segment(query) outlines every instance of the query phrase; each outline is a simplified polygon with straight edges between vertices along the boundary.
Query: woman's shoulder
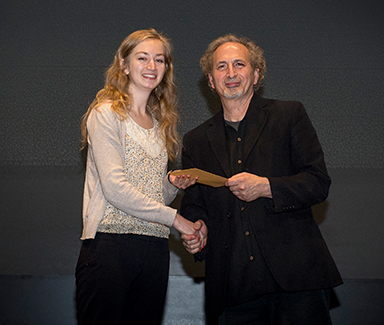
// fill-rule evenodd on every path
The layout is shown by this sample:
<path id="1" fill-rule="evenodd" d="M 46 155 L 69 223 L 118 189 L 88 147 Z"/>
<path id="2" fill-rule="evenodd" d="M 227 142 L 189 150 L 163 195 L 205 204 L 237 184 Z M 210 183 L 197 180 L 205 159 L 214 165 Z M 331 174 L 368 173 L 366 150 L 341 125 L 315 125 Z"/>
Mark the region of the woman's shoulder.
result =
<path id="1" fill-rule="evenodd" d="M 93 109 L 94 112 L 105 114 L 111 114 L 113 113 L 112 106 L 112 102 L 108 101 L 109 102 L 105 102 L 98 106 Z"/>
<path id="2" fill-rule="evenodd" d="M 117 127 L 121 124 L 123 119 L 121 117 L 112 107 L 112 103 L 110 102 L 106 102 L 94 108 L 93 109 L 90 113 L 87 124 L 93 123 L 100 125 L 100 124 L 109 125 L 116 127 Z"/>
<path id="3" fill-rule="evenodd" d="M 90 114 L 90 117 L 94 116 L 93 117 L 105 119 L 113 119 L 113 120 L 118 118 L 118 114 L 117 113 L 112 107 L 112 102 L 105 102 L 93 108 Z"/>

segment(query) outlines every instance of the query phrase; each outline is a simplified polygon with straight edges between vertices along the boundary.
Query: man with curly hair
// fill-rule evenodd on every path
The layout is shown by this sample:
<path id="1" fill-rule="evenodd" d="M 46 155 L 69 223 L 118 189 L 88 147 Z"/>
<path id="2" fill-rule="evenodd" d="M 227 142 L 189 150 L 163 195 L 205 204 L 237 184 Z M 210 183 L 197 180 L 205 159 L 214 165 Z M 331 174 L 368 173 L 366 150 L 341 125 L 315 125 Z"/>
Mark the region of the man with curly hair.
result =
<path id="1" fill-rule="evenodd" d="M 262 98 L 256 92 L 262 83 L 266 69 L 263 52 L 252 40 L 230 34 L 212 41 L 200 62 L 203 70 L 208 78 L 209 86 L 220 96 L 221 108 L 217 114 L 185 135 L 183 146 L 183 168 L 198 168 L 227 178 L 225 186 L 218 188 L 197 184 L 185 190 L 181 210 L 182 215 L 192 221 L 205 220 L 200 230 L 205 236 L 182 235 L 186 249 L 195 256 L 195 260 L 206 260 L 206 308 L 209 318 L 218 317 L 220 324 L 293 324 L 298 325 L 331 324 L 329 313 L 329 298 L 330 288 L 341 284 L 342 280 L 312 214 L 311 206 L 318 204 L 327 198 L 331 180 L 327 173 L 323 152 L 315 131 L 302 104 L 296 101 L 282 101 Z"/>

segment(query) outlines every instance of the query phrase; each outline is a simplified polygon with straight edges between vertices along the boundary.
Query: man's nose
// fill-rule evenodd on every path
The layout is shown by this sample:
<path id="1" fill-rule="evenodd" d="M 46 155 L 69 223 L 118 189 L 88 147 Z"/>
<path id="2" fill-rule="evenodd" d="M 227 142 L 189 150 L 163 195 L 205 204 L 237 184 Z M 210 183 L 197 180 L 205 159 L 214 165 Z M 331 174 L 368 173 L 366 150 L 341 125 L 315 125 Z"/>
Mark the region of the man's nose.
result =
<path id="1" fill-rule="evenodd" d="M 237 75 L 236 71 L 233 66 L 234 65 L 229 64 L 228 67 L 227 71 L 227 75 L 229 78 L 233 78 Z"/>

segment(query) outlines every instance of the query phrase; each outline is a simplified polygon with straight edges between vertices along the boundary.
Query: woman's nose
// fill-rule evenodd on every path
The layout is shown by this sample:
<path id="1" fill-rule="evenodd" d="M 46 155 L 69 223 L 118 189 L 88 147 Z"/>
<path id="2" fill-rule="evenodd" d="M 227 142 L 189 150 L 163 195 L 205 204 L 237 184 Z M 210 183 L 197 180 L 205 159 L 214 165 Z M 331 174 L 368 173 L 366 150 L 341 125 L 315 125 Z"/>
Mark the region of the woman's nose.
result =
<path id="1" fill-rule="evenodd" d="M 153 70 L 156 68 L 156 63 L 155 65 L 154 59 L 150 59 L 148 63 L 147 68 Z"/>

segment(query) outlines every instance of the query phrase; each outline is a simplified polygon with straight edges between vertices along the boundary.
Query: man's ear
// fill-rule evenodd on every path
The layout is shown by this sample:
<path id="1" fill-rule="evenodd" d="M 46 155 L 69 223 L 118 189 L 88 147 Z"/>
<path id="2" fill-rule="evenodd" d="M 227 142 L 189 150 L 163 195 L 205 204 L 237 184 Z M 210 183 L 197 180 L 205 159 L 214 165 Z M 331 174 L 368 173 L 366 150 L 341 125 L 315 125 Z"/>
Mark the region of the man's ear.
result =
<path id="1" fill-rule="evenodd" d="M 215 88 L 212 75 L 209 73 L 208 76 L 210 85 L 212 89 L 216 89 Z"/>
<path id="2" fill-rule="evenodd" d="M 253 84 L 256 85 L 259 79 L 259 69 L 257 69 L 259 68 L 255 69 L 254 74 L 254 80 Z"/>

